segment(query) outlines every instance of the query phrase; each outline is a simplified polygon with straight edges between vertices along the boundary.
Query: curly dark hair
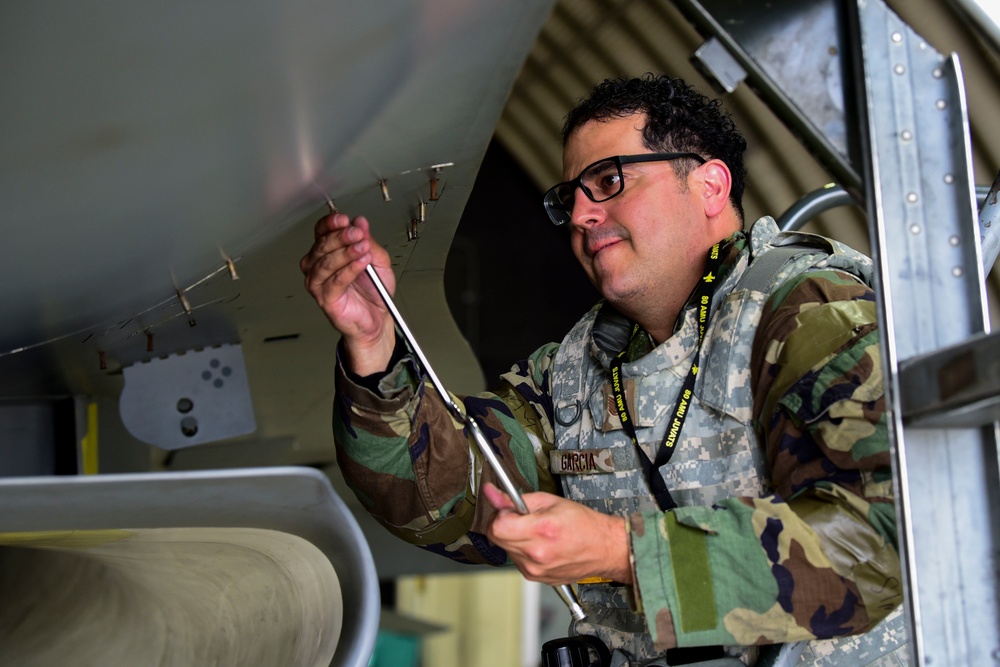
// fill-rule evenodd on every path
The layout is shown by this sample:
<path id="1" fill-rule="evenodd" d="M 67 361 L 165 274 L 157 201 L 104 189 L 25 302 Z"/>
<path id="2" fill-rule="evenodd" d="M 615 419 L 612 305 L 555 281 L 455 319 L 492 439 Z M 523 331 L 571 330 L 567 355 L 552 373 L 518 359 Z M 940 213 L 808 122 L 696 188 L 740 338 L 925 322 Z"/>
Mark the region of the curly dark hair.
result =
<path id="1" fill-rule="evenodd" d="M 562 134 L 564 144 L 575 129 L 591 120 L 607 120 L 644 112 L 647 118 L 643 133 L 643 143 L 654 152 L 695 152 L 707 158 L 718 158 L 727 165 L 732 175 L 730 200 L 742 222 L 743 218 L 742 198 L 746 180 L 746 171 L 743 160 L 746 142 L 719 99 L 709 99 L 681 79 L 649 73 L 641 78 L 607 79 L 598 85 L 567 115 Z M 693 160 L 682 160 L 671 164 L 684 177 L 695 165 Z"/>

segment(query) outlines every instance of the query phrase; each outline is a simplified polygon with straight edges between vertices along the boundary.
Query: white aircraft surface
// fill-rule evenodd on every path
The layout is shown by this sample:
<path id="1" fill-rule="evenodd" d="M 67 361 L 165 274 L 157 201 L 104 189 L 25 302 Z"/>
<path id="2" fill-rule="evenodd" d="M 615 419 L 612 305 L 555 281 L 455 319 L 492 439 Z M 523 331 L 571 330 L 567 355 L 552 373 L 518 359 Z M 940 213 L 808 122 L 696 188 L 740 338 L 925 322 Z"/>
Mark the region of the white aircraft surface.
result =
<path id="1" fill-rule="evenodd" d="M 46 472 L 67 455 L 85 472 L 141 471 L 146 474 L 14 478 L 2 485 L 0 664 L 367 665 L 378 620 L 378 587 L 373 558 L 358 525 L 325 476 L 315 470 L 272 465 L 331 465 L 334 457 L 329 428 L 335 335 L 303 287 L 297 260 L 311 244 L 313 225 L 333 198 L 340 209 L 368 214 L 401 279 L 397 299 L 456 390 L 483 384 L 480 368 L 448 314 L 441 277 L 448 248 L 504 102 L 552 3 L 443 0 L 372 3 L 365 0 L 142 5 L 128 2 L 17 2 L 0 9 L 0 137 L 0 218 L 5 239 L 0 286 L 0 378 L 5 476 Z M 229 601 L 226 614 L 210 603 L 219 596 Z M 231 468 L 215 472 L 173 472 L 185 468 Z"/>

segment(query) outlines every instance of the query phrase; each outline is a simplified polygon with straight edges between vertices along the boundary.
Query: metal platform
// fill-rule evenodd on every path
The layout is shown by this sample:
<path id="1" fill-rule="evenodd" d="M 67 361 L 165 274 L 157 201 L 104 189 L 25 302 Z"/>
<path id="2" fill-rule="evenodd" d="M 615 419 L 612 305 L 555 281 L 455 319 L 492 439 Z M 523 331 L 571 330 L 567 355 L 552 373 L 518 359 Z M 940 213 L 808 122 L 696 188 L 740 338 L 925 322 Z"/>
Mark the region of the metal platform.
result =
<path id="1" fill-rule="evenodd" d="M 147 664 L 168 665 L 359 667 L 367 664 L 377 635 L 380 601 L 373 560 L 354 518 L 323 475 L 310 468 L 269 468 L 232 471 L 4 479 L 0 485 L 0 595 L 0 664 L 35 665 Z"/>

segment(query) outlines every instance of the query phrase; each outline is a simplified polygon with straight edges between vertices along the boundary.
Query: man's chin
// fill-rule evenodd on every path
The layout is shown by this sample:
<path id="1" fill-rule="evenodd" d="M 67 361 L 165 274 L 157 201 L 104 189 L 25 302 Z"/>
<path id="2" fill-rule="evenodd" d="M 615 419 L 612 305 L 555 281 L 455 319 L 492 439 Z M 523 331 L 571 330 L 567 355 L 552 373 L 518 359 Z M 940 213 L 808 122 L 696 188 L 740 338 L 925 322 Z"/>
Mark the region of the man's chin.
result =
<path id="1" fill-rule="evenodd" d="M 629 309 L 630 305 L 634 304 L 640 295 L 641 291 L 640 286 L 633 284 L 627 284 L 622 281 L 614 282 L 616 281 L 605 280 L 596 286 L 606 301 L 622 312 Z"/>

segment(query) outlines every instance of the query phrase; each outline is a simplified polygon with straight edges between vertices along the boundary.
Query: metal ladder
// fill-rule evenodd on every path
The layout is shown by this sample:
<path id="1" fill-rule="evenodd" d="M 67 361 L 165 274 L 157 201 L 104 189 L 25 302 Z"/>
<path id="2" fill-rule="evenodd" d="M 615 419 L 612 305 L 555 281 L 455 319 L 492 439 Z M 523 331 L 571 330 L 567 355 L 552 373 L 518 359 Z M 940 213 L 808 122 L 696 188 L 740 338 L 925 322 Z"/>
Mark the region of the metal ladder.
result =
<path id="1" fill-rule="evenodd" d="M 1000 665 L 1000 472 L 997 421 L 1000 416 L 1000 338 L 989 333 L 982 246 L 987 244 L 986 272 L 995 260 L 996 227 L 985 244 L 980 235 L 997 216 L 994 208 L 984 207 L 982 225 L 977 214 L 964 86 L 958 57 L 939 54 L 880 0 L 744 3 L 726 0 L 674 0 L 676 4 L 708 39 L 695 55 L 696 64 L 729 91 L 745 79 L 827 167 L 852 199 L 866 206 L 877 275 L 884 370 L 897 491 L 897 521 L 913 655 L 917 665 Z M 816 83 L 823 90 L 802 90 L 802 77 L 766 37 L 794 23 L 798 34 L 823 34 L 814 44 L 824 54 L 798 55 L 802 67 L 813 65 L 812 58 L 829 58 L 830 30 L 835 36 L 841 66 L 833 75 L 843 92 L 842 104 L 829 104 L 830 81 Z M 846 197 L 828 197 L 834 206 L 847 201 Z M 995 187 L 986 202 L 996 201 Z"/>

